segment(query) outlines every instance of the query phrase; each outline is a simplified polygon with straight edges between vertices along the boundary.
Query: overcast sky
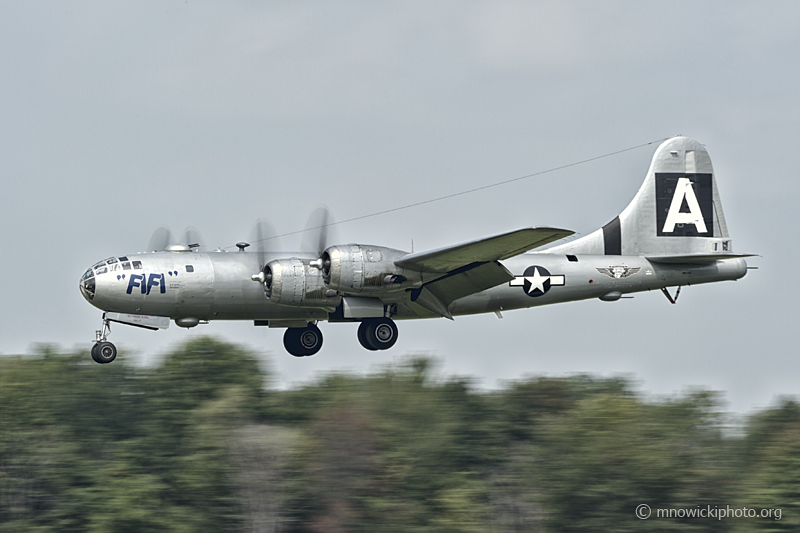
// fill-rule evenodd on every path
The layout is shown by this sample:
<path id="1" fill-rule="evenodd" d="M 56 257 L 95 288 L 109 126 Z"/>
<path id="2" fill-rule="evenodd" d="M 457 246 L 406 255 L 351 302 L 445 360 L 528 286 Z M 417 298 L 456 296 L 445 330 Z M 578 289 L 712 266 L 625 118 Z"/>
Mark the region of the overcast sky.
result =
<path id="1" fill-rule="evenodd" d="M 696 386 L 722 391 L 731 411 L 746 412 L 769 405 L 780 395 L 800 395 L 800 359 L 797 347 L 798 192 L 797 154 L 800 143 L 800 4 L 792 2 L 202 2 L 185 0 L 149 2 L 3 2 L 0 6 L 0 202 L 3 304 L 0 310 L 0 354 L 27 353 L 39 342 L 89 349 L 102 315 L 79 295 L 78 278 L 97 259 L 143 250 L 153 230 L 162 222 L 177 232 L 196 225 L 211 246 L 228 246 L 247 237 L 253 221 L 269 217 L 280 233 L 299 230 L 316 204 L 325 203 L 342 220 L 552 168 L 680 133 L 704 142 L 712 159 L 735 251 L 762 254 L 748 263 L 760 267 L 739 281 L 686 288 L 674 307 L 657 291 L 613 303 L 586 301 L 492 315 L 400 323 L 400 339 L 392 351 L 373 353 L 359 347 L 354 324 L 322 324 L 326 344 L 316 357 L 296 359 L 283 352 L 282 331 L 220 321 L 188 331 L 174 326 L 157 333 L 116 325 L 110 339 L 137 361 L 151 361 L 182 340 L 206 334 L 245 344 L 263 355 L 276 373 L 276 386 L 292 386 L 335 368 L 364 373 L 413 353 L 438 356 L 443 374 L 472 376 L 483 388 L 535 374 L 560 375 L 583 372 L 631 376 L 645 393 L 668 396 Z M 550 225 L 588 233 L 618 215 L 638 189 L 655 150 L 653 146 L 485 191 L 338 227 L 341 240 L 425 250 L 532 225 Z M 300 237 L 284 238 L 283 248 L 296 249 Z"/>

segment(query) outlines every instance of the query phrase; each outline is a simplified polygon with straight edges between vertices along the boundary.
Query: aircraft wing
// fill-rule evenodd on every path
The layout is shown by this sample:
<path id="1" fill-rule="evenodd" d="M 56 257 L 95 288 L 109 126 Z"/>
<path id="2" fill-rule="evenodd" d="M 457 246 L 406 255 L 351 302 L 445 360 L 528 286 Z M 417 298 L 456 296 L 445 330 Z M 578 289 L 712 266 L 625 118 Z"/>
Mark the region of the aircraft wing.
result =
<path id="1" fill-rule="evenodd" d="M 542 227 L 537 228 L 527 228 L 430 251 L 409 254 L 395 261 L 396 266 L 404 268 L 421 271 L 447 273 L 475 263 L 486 263 L 506 259 L 530 250 L 553 242 L 573 234 L 570 230 Z"/>

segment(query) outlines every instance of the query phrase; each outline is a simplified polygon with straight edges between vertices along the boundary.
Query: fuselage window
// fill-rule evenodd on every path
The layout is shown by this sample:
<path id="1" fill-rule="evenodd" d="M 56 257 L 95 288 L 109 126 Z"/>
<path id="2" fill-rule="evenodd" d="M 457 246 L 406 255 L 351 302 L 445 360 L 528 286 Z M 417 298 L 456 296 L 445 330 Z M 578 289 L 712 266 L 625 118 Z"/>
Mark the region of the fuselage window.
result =
<path id="1" fill-rule="evenodd" d="M 132 261 L 133 268 L 136 269 L 142 269 L 142 263 L 139 261 Z"/>
<path id="2" fill-rule="evenodd" d="M 570 262 L 578 262 L 578 258 L 574 255 L 567 255 L 567 260 Z"/>
<path id="3" fill-rule="evenodd" d="M 117 259 L 112 257 L 112 258 L 107 259 L 106 261 L 109 265 L 112 264 L 117 263 Z"/>
<path id="4" fill-rule="evenodd" d="M 123 257 L 119 257 L 119 261 L 124 262 L 124 261 L 128 261 L 128 258 L 125 256 L 121 256 Z"/>
<path id="5" fill-rule="evenodd" d="M 120 269 L 120 264 L 118 263 L 114 263 L 116 264 L 109 265 L 109 271 L 115 271 Z"/>
<path id="6" fill-rule="evenodd" d="M 185 266 L 186 272 L 194 272 L 194 268 L 193 265 L 187 265 Z"/>
<path id="7" fill-rule="evenodd" d="M 101 267 L 96 270 L 96 274 L 99 275 L 107 272 L 107 267 L 103 266 L 104 267 Z"/>
<path id="8" fill-rule="evenodd" d="M 123 262 L 122 265 L 123 270 L 129 270 L 131 269 L 131 265 L 130 262 Z"/>

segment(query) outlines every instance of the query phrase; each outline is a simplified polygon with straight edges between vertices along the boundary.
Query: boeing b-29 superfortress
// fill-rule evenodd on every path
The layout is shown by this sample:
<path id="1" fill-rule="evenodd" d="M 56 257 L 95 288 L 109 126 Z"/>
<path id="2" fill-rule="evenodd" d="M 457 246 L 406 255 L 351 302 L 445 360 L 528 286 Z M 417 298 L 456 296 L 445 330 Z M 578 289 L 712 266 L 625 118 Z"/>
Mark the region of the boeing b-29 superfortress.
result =
<path id="1" fill-rule="evenodd" d="M 734 254 L 708 152 L 699 142 L 678 136 L 659 145 L 640 190 L 622 213 L 600 229 L 581 238 L 540 251 L 531 251 L 574 234 L 568 230 L 545 227 L 532 227 L 430 251 L 413 253 L 365 244 L 323 244 L 316 253 L 281 253 L 247 250 L 249 243 L 238 243 L 239 252 L 197 251 L 191 242 L 167 245 L 156 251 L 108 258 L 87 269 L 80 281 L 80 290 L 89 303 L 103 311 L 103 326 L 90 353 L 97 363 L 110 363 L 116 356 L 116 347 L 107 340 L 111 322 L 164 330 L 173 319 L 178 326 L 190 328 L 212 320 L 252 320 L 255 325 L 285 329 L 283 340 L 287 352 L 298 357 L 315 355 L 324 343 L 318 322 L 358 322 L 358 340 L 368 351 L 392 348 L 398 337 L 396 320 L 445 317 L 502 311 L 593 298 L 612 302 L 629 293 L 659 289 L 674 303 L 668 288 L 738 279 L 747 273 L 746 254 Z"/>

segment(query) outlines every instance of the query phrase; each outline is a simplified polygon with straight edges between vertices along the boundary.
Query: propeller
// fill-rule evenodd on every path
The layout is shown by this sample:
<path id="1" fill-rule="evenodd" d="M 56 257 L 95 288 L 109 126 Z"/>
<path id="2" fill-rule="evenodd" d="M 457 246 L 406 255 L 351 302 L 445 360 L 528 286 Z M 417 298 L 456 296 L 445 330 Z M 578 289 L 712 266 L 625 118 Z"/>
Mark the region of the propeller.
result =
<path id="1" fill-rule="evenodd" d="M 280 243 L 276 229 L 270 221 L 264 218 L 259 218 L 251 228 L 249 236 L 250 242 L 258 254 L 260 269 L 263 269 L 266 263 L 266 254 L 280 250 Z"/>
<path id="2" fill-rule="evenodd" d="M 202 236 L 197 228 L 193 227 L 187 227 L 182 234 L 178 242 L 184 244 L 188 245 L 192 248 L 205 248 L 205 242 Z"/>
<path id="3" fill-rule="evenodd" d="M 323 205 L 315 209 L 308 218 L 305 229 L 303 233 L 300 250 L 305 253 L 314 253 L 317 257 L 321 257 L 324 251 L 331 242 L 338 242 L 338 233 L 335 227 L 335 222 L 331 213 L 327 206 Z"/>
<path id="4" fill-rule="evenodd" d="M 149 252 L 158 251 L 164 251 L 168 246 L 178 244 L 184 244 L 188 245 L 192 248 L 199 248 L 204 246 L 205 242 L 199 231 L 193 227 L 187 227 L 181 235 L 180 239 L 176 240 L 170 228 L 166 224 L 156 228 L 151 237 L 145 250 Z"/>
<path id="5" fill-rule="evenodd" d="M 147 252 L 164 251 L 169 244 L 173 244 L 174 237 L 170 228 L 165 225 L 163 225 L 156 228 L 151 236 L 146 249 Z"/>
<path id="6" fill-rule="evenodd" d="M 266 282 L 265 265 L 266 267 L 268 253 L 278 251 L 280 247 L 277 231 L 270 221 L 264 218 L 259 218 L 251 228 L 249 236 L 250 242 L 254 247 L 255 252 L 258 254 L 259 272 L 250 277 L 255 281 Z"/>

